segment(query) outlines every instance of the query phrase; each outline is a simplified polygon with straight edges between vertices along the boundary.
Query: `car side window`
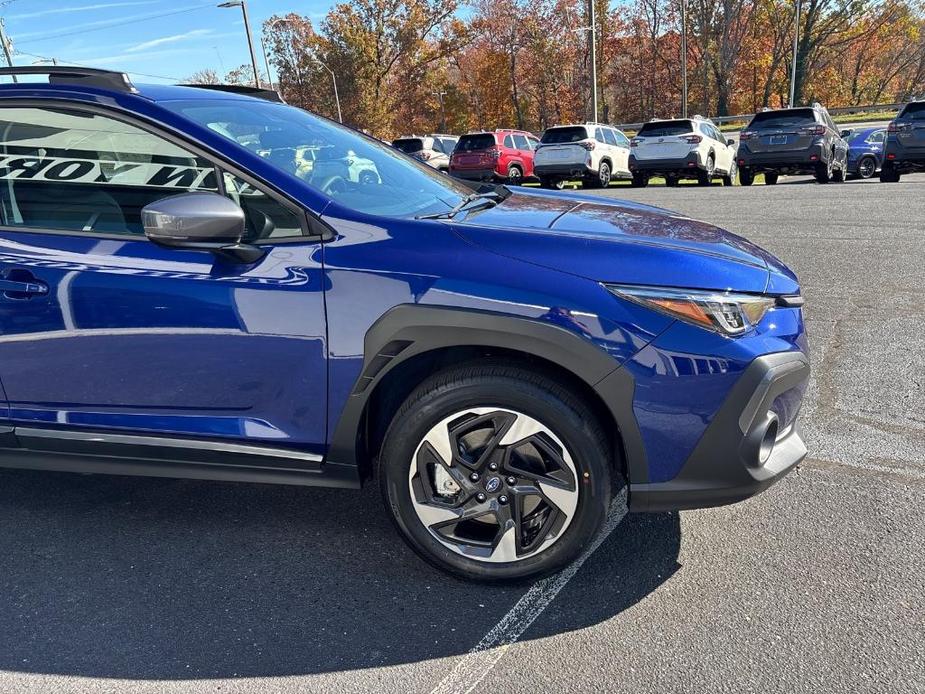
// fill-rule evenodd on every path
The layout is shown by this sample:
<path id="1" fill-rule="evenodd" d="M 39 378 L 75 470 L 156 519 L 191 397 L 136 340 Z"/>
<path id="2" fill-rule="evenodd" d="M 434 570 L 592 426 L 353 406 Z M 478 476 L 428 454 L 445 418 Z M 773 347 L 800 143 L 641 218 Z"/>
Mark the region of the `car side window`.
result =
<path id="1" fill-rule="evenodd" d="M 885 131 L 879 131 L 872 134 L 868 139 L 868 143 L 873 144 L 882 144 L 885 139 Z"/>
<path id="2" fill-rule="evenodd" d="M 530 151 L 531 149 L 527 139 L 524 135 L 518 134 L 514 136 L 514 141 L 517 149 L 523 151 Z"/>
<path id="3" fill-rule="evenodd" d="M 540 144 L 540 140 L 537 138 L 532 136 L 528 136 L 528 140 L 530 144 L 530 146 L 532 150 L 536 150 Z"/>
<path id="4" fill-rule="evenodd" d="M 594 138 L 597 142 L 604 143 L 606 142 L 604 138 L 603 129 L 599 127 L 596 127 L 594 133 Z"/>
<path id="5" fill-rule="evenodd" d="M 605 140 L 608 145 L 617 146 L 618 144 L 614 131 L 610 129 L 604 129 L 603 132 Z"/>
<path id="6" fill-rule="evenodd" d="M 514 149 L 513 137 L 509 134 L 504 137 L 503 144 L 505 148 Z"/>
<path id="7" fill-rule="evenodd" d="M 615 135 L 619 146 L 629 148 L 630 146 L 630 142 L 628 138 L 621 132 L 615 130 Z"/>
<path id="8" fill-rule="evenodd" d="M 218 191 L 216 171 L 212 163 L 158 136 L 127 123 L 100 114 L 62 108 L 4 107 L 0 109 L 0 223 L 7 227 L 43 229 L 142 236 L 141 208 L 152 202 L 184 191 Z"/>
<path id="9" fill-rule="evenodd" d="M 441 153 L 446 153 L 441 142 L 438 138 L 434 138 L 430 141 L 432 142 L 431 148 L 435 151 Z"/>

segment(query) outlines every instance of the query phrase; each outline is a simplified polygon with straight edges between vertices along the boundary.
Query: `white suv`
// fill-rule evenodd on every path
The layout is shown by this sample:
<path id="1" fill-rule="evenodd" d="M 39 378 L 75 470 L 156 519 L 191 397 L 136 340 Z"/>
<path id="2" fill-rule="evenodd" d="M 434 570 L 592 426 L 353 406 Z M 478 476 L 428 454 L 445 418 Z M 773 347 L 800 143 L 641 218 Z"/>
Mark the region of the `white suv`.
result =
<path id="1" fill-rule="evenodd" d="M 629 167 L 630 141 L 622 132 L 608 125 L 592 123 L 574 125 L 559 125 L 544 130 L 534 158 L 534 171 L 544 188 L 560 187 L 567 180 L 581 179 L 584 187 L 606 188 L 612 179 L 631 177 Z"/>
<path id="2" fill-rule="evenodd" d="M 449 168 L 449 158 L 458 141 L 457 137 L 449 135 L 434 134 L 421 136 L 411 135 L 400 137 L 392 142 L 393 146 L 403 152 L 443 172 L 447 172 Z"/>
<path id="3" fill-rule="evenodd" d="M 700 185 L 709 186 L 715 177 L 722 177 L 723 184 L 729 186 L 734 184 L 736 173 L 735 142 L 725 139 L 713 122 L 698 116 L 688 119 L 654 120 L 644 124 L 638 133 L 632 140 L 629 167 L 632 172 L 633 186 L 640 187 L 647 185 L 650 177 L 657 175 L 665 177 L 667 186 L 674 186 L 682 179 L 696 179 Z"/>

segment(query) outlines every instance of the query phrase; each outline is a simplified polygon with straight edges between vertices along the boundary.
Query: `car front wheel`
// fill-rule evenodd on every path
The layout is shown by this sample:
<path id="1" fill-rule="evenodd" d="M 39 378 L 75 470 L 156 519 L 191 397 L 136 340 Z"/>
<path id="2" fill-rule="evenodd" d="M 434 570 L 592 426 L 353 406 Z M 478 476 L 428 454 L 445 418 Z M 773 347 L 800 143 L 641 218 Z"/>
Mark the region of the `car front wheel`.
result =
<path id="1" fill-rule="evenodd" d="M 858 162 L 858 176 L 863 179 L 869 179 L 875 174 L 877 166 L 875 157 L 865 156 Z"/>
<path id="2" fill-rule="evenodd" d="M 485 581 L 517 580 L 547 574 L 572 562 L 600 531 L 611 499 L 610 445 L 595 415 L 579 398 L 555 380 L 513 364 L 484 362 L 453 368 L 430 377 L 409 396 L 393 419 L 383 442 L 379 471 L 381 489 L 386 506 L 402 536 L 419 555 L 439 568 L 466 579 Z"/>

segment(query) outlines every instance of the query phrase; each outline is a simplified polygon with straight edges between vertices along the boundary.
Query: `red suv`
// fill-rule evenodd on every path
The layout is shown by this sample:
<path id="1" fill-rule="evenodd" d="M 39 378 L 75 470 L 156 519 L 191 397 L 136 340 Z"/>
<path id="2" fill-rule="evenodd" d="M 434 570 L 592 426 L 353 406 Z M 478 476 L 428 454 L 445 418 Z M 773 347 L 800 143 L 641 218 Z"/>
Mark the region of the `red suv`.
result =
<path id="1" fill-rule="evenodd" d="M 459 140 L 450 158 L 449 173 L 454 176 L 465 179 L 482 181 L 499 180 L 515 185 L 526 179 L 534 177 L 534 152 L 540 140 L 532 133 L 518 130 L 500 129 L 493 132 L 479 132 L 463 135 Z"/>

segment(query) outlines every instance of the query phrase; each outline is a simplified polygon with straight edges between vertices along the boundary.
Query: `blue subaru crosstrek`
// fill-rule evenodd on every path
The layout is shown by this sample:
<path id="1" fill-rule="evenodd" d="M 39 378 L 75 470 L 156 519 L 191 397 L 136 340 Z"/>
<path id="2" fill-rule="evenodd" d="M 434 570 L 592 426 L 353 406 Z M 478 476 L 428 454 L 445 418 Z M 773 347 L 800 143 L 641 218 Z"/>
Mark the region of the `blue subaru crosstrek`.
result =
<path id="1" fill-rule="evenodd" d="M 614 499 L 628 498 L 631 511 L 663 511 L 728 504 L 759 493 L 793 468 L 807 454 L 796 422 L 809 371 L 799 284 L 791 271 L 763 249 L 717 227 L 644 205 L 611 199 L 498 186 L 471 188 L 379 142 L 253 89 L 134 86 L 121 73 L 64 67 L 5 69 L 33 81 L 0 86 L 0 383 L 0 465 L 21 468 L 356 488 L 377 477 L 388 513 L 412 548 L 437 567 L 470 579 L 505 580 L 541 574 L 563 567 L 593 542 Z"/>

